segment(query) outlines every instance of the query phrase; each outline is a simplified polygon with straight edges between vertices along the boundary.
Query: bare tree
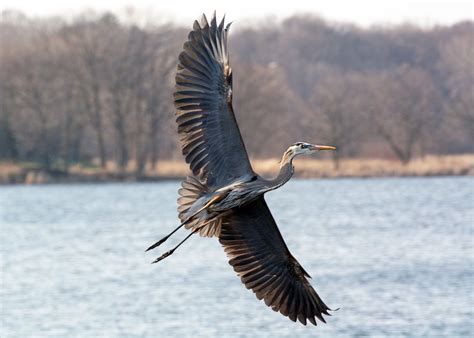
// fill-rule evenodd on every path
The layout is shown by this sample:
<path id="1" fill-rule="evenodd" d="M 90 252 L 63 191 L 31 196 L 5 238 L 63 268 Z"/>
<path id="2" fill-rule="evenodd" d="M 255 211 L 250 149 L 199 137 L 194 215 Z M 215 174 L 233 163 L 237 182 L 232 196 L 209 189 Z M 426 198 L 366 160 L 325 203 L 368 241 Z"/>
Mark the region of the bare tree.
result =
<path id="1" fill-rule="evenodd" d="M 423 138 L 428 127 L 432 122 L 440 106 L 440 95 L 428 74 L 422 70 L 404 65 L 394 70 L 375 75 L 370 79 L 371 91 L 370 99 L 373 103 L 370 110 L 370 117 L 376 132 L 387 144 L 400 161 L 405 164 L 409 162 L 413 156 L 415 148 Z"/>
<path id="2" fill-rule="evenodd" d="M 109 59 L 106 49 L 109 35 L 113 32 L 114 19 L 109 15 L 105 15 L 98 20 L 88 20 L 81 18 L 75 22 L 71 27 L 65 27 L 62 31 L 62 37 L 70 50 L 68 55 L 69 65 L 68 71 L 76 82 L 81 99 L 83 111 L 87 116 L 93 129 L 94 129 L 98 150 L 98 154 L 101 167 L 105 168 L 107 155 L 106 150 L 106 145 L 104 133 L 104 116 L 103 97 L 104 93 L 103 74 L 105 62 Z"/>
<path id="3" fill-rule="evenodd" d="M 17 140 L 17 136 L 13 129 L 12 121 L 15 117 L 15 109 L 16 91 L 13 83 L 14 71 L 12 68 L 12 61 L 18 56 L 18 42 L 15 41 L 15 30 L 5 24 L 0 29 L 0 43 L 3 48 L 0 48 L 0 159 L 16 160 L 19 156 L 19 152 Z"/>
<path id="4" fill-rule="evenodd" d="M 166 122 L 171 120 L 174 127 L 174 114 L 170 114 L 174 109 L 171 98 L 174 82 L 174 73 L 177 61 L 176 54 L 180 44 L 180 38 L 185 34 L 180 30 L 165 30 L 157 32 L 156 41 L 160 48 L 155 47 L 155 54 L 150 66 L 151 68 L 149 80 L 149 84 L 146 91 L 146 109 L 150 122 L 150 130 L 148 138 L 148 147 L 150 151 L 150 156 L 149 160 L 153 169 L 156 168 L 159 150 L 159 144 L 164 145 L 166 137 L 160 137 L 164 127 L 169 123 Z"/>
<path id="5" fill-rule="evenodd" d="M 470 34 L 457 35 L 449 41 L 441 46 L 441 52 L 440 67 L 446 78 L 446 88 L 449 100 L 445 101 L 445 106 L 448 113 L 459 121 L 459 127 L 466 129 L 471 145 L 474 144 L 474 31 Z"/>
<path id="6" fill-rule="evenodd" d="M 297 16 L 280 23 L 263 22 L 258 26 L 234 31 L 229 41 L 234 72 L 234 101 L 238 120 L 250 154 L 254 157 L 278 156 L 287 145 L 298 140 L 320 141 L 339 145 L 339 151 L 334 159 L 336 166 L 340 156 L 396 156 L 405 164 L 416 154 L 472 151 L 474 141 L 473 48 L 474 24 L 468 21 L 451 26 L 424 29 L 414 26 L 375 27 L 363 29 L 347 24 L 335 24 L 310 16 Z M 57 18 L 31 19 L 19 13 L 5 12 L 0 16 L 0 114 L 0 156 L 39 162 L 45 167 L 67 171 L 71 163 L 98 161 L 102 167 L 113 160 L 123 172 L 134 164 L 135 176 L 143 176 L 147 166 L 155 167 L 158 158 L 180 157 L 175 130 L 172 98 L 175 66 L 182 42 L 189 29 L 170 25 L 155 26 L 139 17 L 121 21 L 111 14 L 87 13 L 69 22 Z"/>
<path id="7" fill-rule="evenodd" d="M 53 41 L 47 31 L 38 31 L 30 37 L 30 47 L 21 55 L 16 59 L 15 63 L 16 73 L 14 85 L 18 98 L 18 104 L 17 109 L 20 109 L 24 119 L 22 123 L 28 123 L 29 128 L 28 132 L 22 135 L 25 144 L 29 144 L 30 150 L 36 154 L 45 168 L 49 169 L 51 168 L 59 150 L 59 145 L 57 141 L 59 125 L 57 105 L 59 99 L 61 82 L 57 72 L 54 46 Z M 35 53 L 32 52 L 33 46 L 41 46 L 41 48 L 35 48 Z"/>
<path id="8" fill-rule="evenodd" d="M 13 130 L 11 121 L 13 113 L 12 101 L 15 101 L 15 93 L 2 73 L 0 76 L 0 159 L 16 160 L 18 157 L 18 147 L 16 137 Z"/>
<path id="9" fill-rule="evenodd" d="M 299 139 L 298 133 L 301 120 L 300 116 L 305 107 L 303 102 L 296 97 L 291 89 L 287 85 L 285 73 L 278 63 L 270 63 L 264 66 L 244 64 L 238 64 L 234 67 L 239 70 L 234 72 L 235 92 L 234 100 L 237 117 L 242 133 L 251 156 L 259 157 L 277 154 L 290 143 L 294 142 Z M 255 133 L 256 128 L 259 132 Z"/>
<path id="10" fill-rule="evenodd" d="M 353 153 L 361 143 L 355 141 L 360 141 L 361 137 L 363 131 L 368 131 L 365 127 L 367 123 L 364 111 L 363 104 L 367 97 L 366 80 L 362 74 L 348 73 L 350 74 L 342 74 L 335 72 L 333 74 L 317 84 L 311 99 L 311 106 L 315 108 L 316 112 L 309 118 L 308 125 L 316 125 L 319 139 L 322 137 L 324 142 L 328 142 L 337 146 L 337 150 L 333 155 L 335 169 L 339 167 L 339 161 L 341 156 Z"/>

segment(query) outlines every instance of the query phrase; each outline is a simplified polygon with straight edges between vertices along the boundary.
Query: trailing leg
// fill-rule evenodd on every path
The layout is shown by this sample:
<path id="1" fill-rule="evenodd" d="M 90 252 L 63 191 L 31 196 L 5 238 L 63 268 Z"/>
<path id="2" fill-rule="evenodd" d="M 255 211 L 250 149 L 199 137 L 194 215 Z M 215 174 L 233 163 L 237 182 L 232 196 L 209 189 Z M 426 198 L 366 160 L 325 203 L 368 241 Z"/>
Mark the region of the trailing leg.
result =
<path id="1" fill-rule="evenodd" d="M 177 227 L 170 233 L 166 236 L 159 240 L 159 241 L 152 245 L 144 251 L 146 252 L 155 248 L 159 246 L 163 243 L 172 235 L 183 226 L 186 224 L 186 221 L 182 223 Z"/>
<path id="2" fill-rule="evenodd" d="M 190 237 L 194 234 L 199 230 L 199 228 L 193 231 L 189 234 L 178 244 L 175 247 L 168 251 L 163 254 L 152 262 L 152 264 L 160 261 L 169 256 L 181 245 Z"/>
<path id="3" fill-rule="evenodd" d="M 206 226 L 207 226 L 216 219 L 212 219 L 207 221 L 203 224 L 197 227 L 172 249 L 166 252 L 152 262 L 152 263 L 156 263 L 171 255 L 171 254 L 189 238 L 194 234 L 198 232 Z M 229 210 L 220 215 L 219 214 L 219 219 L 231 213 L 233 211 Z M 171 234 L 167 236 L 169 237 Z M 181 227 L 184 223 L 180 226 Z M 173 230 L 176 231 L 177 229 Z M 150 247 L 151 248 L 155 246 Z"/>

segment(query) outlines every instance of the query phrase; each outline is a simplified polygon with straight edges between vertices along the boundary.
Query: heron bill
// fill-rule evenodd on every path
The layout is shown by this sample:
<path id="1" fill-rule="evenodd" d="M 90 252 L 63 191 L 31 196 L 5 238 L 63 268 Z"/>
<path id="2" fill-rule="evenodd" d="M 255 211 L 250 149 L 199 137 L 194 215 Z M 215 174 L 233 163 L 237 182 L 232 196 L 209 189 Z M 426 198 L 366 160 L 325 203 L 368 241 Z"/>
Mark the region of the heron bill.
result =
<path id="1" fill-rule="evenodd" d="M 336 150 L 336 147 L 332 146 L 322 145 L 314 145 L 314 150 L 319 150 L 317 151 L 326 150 Z"/>

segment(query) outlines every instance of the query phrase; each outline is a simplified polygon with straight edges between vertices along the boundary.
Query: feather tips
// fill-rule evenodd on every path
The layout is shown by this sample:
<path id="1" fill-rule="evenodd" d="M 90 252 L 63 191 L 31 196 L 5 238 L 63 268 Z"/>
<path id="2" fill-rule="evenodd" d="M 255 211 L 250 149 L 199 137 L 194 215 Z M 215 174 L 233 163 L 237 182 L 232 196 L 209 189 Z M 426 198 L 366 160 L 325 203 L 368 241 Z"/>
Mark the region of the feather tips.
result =
<path id="1" fill-rule="evenodd" d="M 262 196 L 260 199 L 245 206 L 238 208 L 230 215 L 223 219 L 219 239 L 229 258 L 229 263 L 240 277 L 243 284 L 254 292 L 257 298 L 264 301 L 266 305 L 286 316 L 293 321 L 298 321 L 305 325 L 309 322 L 316 325 L 316 318 L 325 323 L 322 313 L 327 315 L 329 308 L 323 303 L 306 278 L 307 274 L 288 250 L 269 210 Z"/>
<path id="2" fill-rule="evenodd" d="M 218 23 L 215 14 L 209 21 L 204 14 L 200 21 L 194 21 L 193 29 L 188 35 L 188 40 L 184 43 L 183 50 L 179 56 L 178 70 L 176 76 L 176 90 L 174 94 L 174 101 L 176 109 L 176 120 L 182 144 L 182 151 L 194 175 L 211 187 L 219 186 L 239 177 L 253 173 L 231 106 L 231 96 L 232 84 L 229 75 L 231 71 L 228 59 L 227 37 L 229 25 L 225 26 L 224 18 Z M 200 144 L 199 147 L 189 146 L 191 142 Z"/>

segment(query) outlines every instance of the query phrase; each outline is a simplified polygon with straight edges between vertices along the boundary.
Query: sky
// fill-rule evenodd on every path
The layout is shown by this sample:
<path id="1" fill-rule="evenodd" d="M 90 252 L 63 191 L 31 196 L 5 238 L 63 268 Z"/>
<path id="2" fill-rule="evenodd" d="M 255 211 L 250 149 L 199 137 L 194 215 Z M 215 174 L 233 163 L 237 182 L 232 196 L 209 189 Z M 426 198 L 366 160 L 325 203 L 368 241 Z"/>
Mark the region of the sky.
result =
<path id="1" fill-rule="evenodd" d="M 140 13 L 152 17 L 160 17 L 166 21 L 172 21 L 182 24 L 189 24 L 203 13 L 212 13 L 215 8 L 219 17 L 222 13 L 226 13 L 227 20 L 245 23 L 251 23 L 256 20 L 266 18 L 283 19 L 296 13 L 312 13 L 330 21 L 355 23 L 361 26 L 382 25 L 402 23 L 412 23 L 424 26 L 430 26 L 438 24 L 450 24 L 467 19 L 474 20 L 474 0 L 394 0 L 390 1 L 370 0 L 287 0 L 283 1 L 275 0 L 268 1 L 250 0 L 180 0 L 176 1 L 168 0 L 79 0 L 71 1 L 55 0 L 1 0 L 0 5 L 0 10 L 13 9 L 19 10 L 30 16 L 39 17 L 58 15 L 71 17 L 87 9 L 91 9 L 95 11 L 111 11 L 118 14 L 124 13 L 126 8 L 134 7 Z"/>

